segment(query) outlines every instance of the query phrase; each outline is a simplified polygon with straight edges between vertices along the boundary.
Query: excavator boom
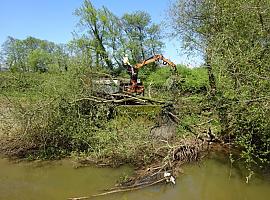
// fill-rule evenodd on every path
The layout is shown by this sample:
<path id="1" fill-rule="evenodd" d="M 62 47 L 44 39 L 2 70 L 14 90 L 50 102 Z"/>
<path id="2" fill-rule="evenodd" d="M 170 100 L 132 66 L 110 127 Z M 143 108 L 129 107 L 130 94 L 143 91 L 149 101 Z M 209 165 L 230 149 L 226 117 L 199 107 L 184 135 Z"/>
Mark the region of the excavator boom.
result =
<path id="1" fill-rule="evenodd" d="M 129 72 L 131 77 L 130 80 L 130 86 L 128 86 L 126 91 L 130 93 L 144 94 L 144 87 L 141 83 L 140 86 L 138 82 L 138 77 L 137 77 L 139 69 L 143 67 L 148 64 L 158 61 L 163 61 L 163 65 L 169 65 L 173 68 L 174 72 L 178 73 L 177 72 L 176 64 L 175 64 L 168 59 L 166 59 L 163 55 L 159 54 L 157 54 L 141 62 L 136 64 L 132 67 L 130 68 Z"/>
<path id="2" fill-rule="evenodd" d="M 166 64 L 170 65 L 176 72 L 176 65 L 168 59 L 166 59 L 163 55 L 159 54 L 155 55 L 147 59 L 142 61 L 142 62 L 135 64 L 134 68 L 137 69 L 139 69 L 148 64 L 151 63 L 162 60 L 164 65 L 168 65 Z"/>

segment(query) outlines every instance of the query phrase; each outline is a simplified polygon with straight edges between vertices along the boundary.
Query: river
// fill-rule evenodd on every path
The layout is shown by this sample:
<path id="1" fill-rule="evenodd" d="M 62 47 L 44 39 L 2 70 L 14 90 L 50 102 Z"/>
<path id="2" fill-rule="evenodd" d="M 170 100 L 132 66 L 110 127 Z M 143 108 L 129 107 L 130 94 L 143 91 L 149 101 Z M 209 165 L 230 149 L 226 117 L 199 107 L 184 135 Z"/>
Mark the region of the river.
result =
<path id="1" fill-rule="evenodd" d="M 104 189 L 113 187 L 115 183 L 118 179 L 132 173 L 132 169 L 126 166 L 115 169 L 87 167 L 75 169 L 71 160 L 67 160 L 48 162 L 23 162 L 17 163 L 11 162 L 5 159 L 0 159 L 0 200 L 56 200 L 65 199 L 72 197 L 87 196 L 101 192 Z M 249 184 L 245 184 L 245 178 L 239 166 L 232 168 L 227 159 L 218 157 L 213 157 L 194 164 L 189 164 L 183 167 L 184 174 L 181 174 L 177 179 L 177 184 L 173 186 L 169 184 L 153 186 L 142 190 L 116 194 L 95 198 L 101 200 L 105 199 L 134 200 L 218 200 L 266 200 L 270 199 L 270 181 L 255 176 Z"/>

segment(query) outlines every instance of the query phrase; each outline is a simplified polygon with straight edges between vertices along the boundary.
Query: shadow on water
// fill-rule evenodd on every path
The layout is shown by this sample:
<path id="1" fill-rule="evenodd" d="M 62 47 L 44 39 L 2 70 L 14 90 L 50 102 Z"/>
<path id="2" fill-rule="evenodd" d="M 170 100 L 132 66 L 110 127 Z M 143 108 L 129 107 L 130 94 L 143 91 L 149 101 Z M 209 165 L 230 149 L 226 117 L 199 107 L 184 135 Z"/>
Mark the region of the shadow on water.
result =
<path id="1" fill-rule="evenodd" d="M 11 200 L 49 200 L 54 200 L 65 199 L 72 197 L 87 196 L 101 192 L 104 189 L 113 187 L 116 182 L 119 178 L 132 173 L 132 169 L 126 166 L 116 169 L 102 168 L 95 168 L 91 167 L 74 169 L 71 161 L 67 160 L 45 163 L 12 163 L 4 159 L 0 159 L 0 199 Z M 250 184 L 245 184 L 245 173 L 241 164 L 235 164 L 232 168 L 228 156 L 221 154 L 214 154 L 196 164 L 190 164 L 183 167 L 184 173 L 177 178 L 177 184 L 173 186 L 168 184 L 155 186 L 141 190 L 95 198 L 101 200 L 105 199 L 136 200 L 161 200 L 165 199 L 172 200 L 224 200 L 236 200 L 240 199 L 247 200 L 252 199 L 265 200 L 269 199 L 270 193 L 270 182 L 261 179 L 255 175 Z"/>

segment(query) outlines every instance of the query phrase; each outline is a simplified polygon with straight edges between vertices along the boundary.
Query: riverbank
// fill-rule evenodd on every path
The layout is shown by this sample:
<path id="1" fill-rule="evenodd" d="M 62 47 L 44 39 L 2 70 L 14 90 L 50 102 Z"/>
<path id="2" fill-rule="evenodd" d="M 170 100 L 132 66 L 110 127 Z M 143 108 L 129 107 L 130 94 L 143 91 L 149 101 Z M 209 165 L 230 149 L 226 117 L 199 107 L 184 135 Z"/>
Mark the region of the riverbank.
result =
<path id="1" fill-rule="evenodd" d="M 0 77 L 2 81 L 0 97 L 1 119 L 0 154 L 10 158 L 29 160 L 53 160 L 71 157 L 76 159 L 80 166 L 96 165 L 103 167 L 117 167 L 127 164 L 137 169 L 134 176 L 124 179 L 120 188 L 134 188 L 146 187 L 155 183 L 166 182 L 165 174 L 170 173 L 169 178 L 173 180 L 179 175 L 183 164 L 199 160 L 213 143 L 217 142 L 233 144 L 235 138 L 228 134 L 224 134 L 220 118 L 220 113 L 215 108 L 215 102 L 204 89 L 208 84 L 204 82 L 196 83 L 196 76 L 186 77 L 186 84 L 178 88 L 159 85 L 146 88 L 149 97 L 168 103 L 157 105 L 123 105 L 93 101 L 89 96 L 101 95 L 91 84 L 92 72 L 76 73 L 72 72 L 63 74 L 42 74 L 32 73 L 20 74 L 6 73 Z M 235 158 L 230 154 L 231 163 Z M 250 177 L 251 172 L 245 176 Z"/>
<path id="2" fill-rule="evenodd" d="M 100 166 L 116 167 L 126 164 L 132 165 L 138 169 L 138 174 L 123 182 L 122 187 L 135 187 L 147 186 L 160 181 L 167 182 L 164 178 L 164 173 L 170 173 L 170 178 L 175 178 L 181 166 L 185 163 L 199 160 L 202 152 L 206 150 L 209 143 L 214 141 L 219 128 L 218 120 L 209 107 L 205 91 L 198 88 L 205 88 L 202 82 L 195 84 L 198 89 L 194 94 L 187 93 L 183 94 L 174 88 L 168 89 L 164 86 L 152 87 L 148 91 L 148 95 L 153 99 L 162 100 L 163 104 L 138 105 L 120 104 L 93 101 L 89 96 L 99 98 L 99 89 L 93 87 L 92 83 L 93 73 L 87 72 L 77 74 L 73 72 L 62 74 L 38 74 L 34 73 L 22 74 L 16 74 L 4 73 L 3 80 L 1 102 L 3 108 L 8 104 L 11 109 L 4 109 L 4 116 L 10 116 L 11 120 L 6 117 L 2 118 L 6 127 L 0 141 L 0 153 L 8 157 L 30 160 L 53 160 L 73 156 L 83 165 L 94 164 Z M 13 132 L 8 126 L 13 126 L 11 122 L 17 122 Z M 187 91 L 191 90 L 186 83 Z M 95 73 L 93 77 L 97 78 Z"/>
<path id="3" fill-rule="evenodd" d="M 66 103 L 62 100 L 56 100 L 52 104 L 25 104 L 20 109 L 28 111 L 23 113 L 23 119 L 20 112 L 14 112 L 21 126 L 20 132 L 5 134 L 0 141 L 1 145 L 0 149 L 3 154 L 9 157 L 31 160 L 42 159 L 57 159 L 71 156 L 77 159 L 81 166 L 90 165 L 117 167 L 126 164 L 130 165 L 136 168 L 136 172 L 133 176 L 126 179 L 119 185 L 118 189 L 125 190 L 126 188 L 133 189 L 141 188 L 167 181 L 164 177 L 164 173 L 170 173 L 170 178 L 174 179 L 178 176 L 183 164 L 199 160 L 203 154 L 209 147 L 209 143 L 214 142 L 215 137 L 211 138 L 205 134 L 198 135 L 186 134 L 186 132 L 179 132 L 179 123 L 174 121 L 179 114 L 176 108 L 165 106 L 119 106 L 100 104 L 96 105 L 92 102 L 81 102 L 75 105 Z M 184 107 L 184 103 L 188 104 L 189 99 L 182 100 L 181 113 L 190 112 L 190 107 Z M 98 118 L 83 114 L 89 108 L 91 109 L 86 112 L 94 113 L 101 116 Z M 193 128 L 195 130 L 203 130 L 203 125 L 208 124 L 208 122 Z M 107 112 L 113 108 L 113 115 L 108 119 Z M 184 124 L 180 123 L 182 130 Z M 172 120 L 171 115 L 176 116 Z M 74 131 L 71 134 L 70 127 Z M 194 106 L 193 109 L 199 109 Z M 204 130 L 208 130 L 205 126 Z"/>

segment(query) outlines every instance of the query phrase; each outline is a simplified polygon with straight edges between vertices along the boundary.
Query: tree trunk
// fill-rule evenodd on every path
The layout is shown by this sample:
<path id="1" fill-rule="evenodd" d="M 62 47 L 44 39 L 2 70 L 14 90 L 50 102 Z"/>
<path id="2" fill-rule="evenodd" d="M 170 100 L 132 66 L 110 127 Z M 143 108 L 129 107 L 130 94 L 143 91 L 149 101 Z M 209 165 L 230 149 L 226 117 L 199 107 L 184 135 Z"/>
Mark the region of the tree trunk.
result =
<path id="1" fill-rule="evenodd" d="M 101 44 L 100 48 L 101 46 L 101 55 L 103 59 L 104 59 L 106 64 L 109 69 L 113 69 L 113 65 L 111 61 L 112 60 L 110 60 L 105 48 L 101 42 L 100 46 Z"/>
<path id="2" fill-rule="evenodd" d="M 142 58 L 142 60 L 145 60 L 145 55 L 143 47 L 143 41 L 142 32 L 141 28 L 139 28 L 140 36 L 140 43 Z"/>
<path id="3" fill-rule="evenodd" d="M 208 73 L 208 77 L 210 86 L 210 93 L 213 98 L 216 94 L 216 81 L 214 76 L 212 67 L 211 62 L 211 52 L 208 47 L 206 50 L 206 57 L 205 59 Z"/>
<path id="4" fill-rule="evenodd" d="M 109 57 L 105 48 L 101 39 L 97 33 L 96 36 L 98 43 L 99 48 L 101 49 L 100 54 L 101 56 L 104 60 L 106 64 L 109 69 L 113 69 L 113 65 L 110 59 L 109 58 Z"/>
<path id="5" fill-rule="evenodd" d="M 96 50 L 96 68 L 100 67 L 99 66 L 99 54 L 97 48 Z"/>

